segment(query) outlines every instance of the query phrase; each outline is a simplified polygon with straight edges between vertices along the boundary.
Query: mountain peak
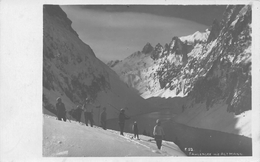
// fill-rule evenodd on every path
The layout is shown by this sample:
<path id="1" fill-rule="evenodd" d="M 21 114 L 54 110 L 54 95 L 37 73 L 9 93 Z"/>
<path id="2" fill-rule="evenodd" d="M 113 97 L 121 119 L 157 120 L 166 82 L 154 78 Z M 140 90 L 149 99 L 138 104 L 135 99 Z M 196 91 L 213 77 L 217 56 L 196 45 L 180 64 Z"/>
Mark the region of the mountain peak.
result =
<path id="1" fill-rule="evenodd" d="M 143 48 L 142 51 L 142 53 L 146 54 L 151 52 L 152 50 L 153 52 L 153 48 L 154 49 L 152 45 L 148 42 Z"/>
<path id="2" fill-rule="evenodd" d="M 210 32 L 207 28 L 204 32 L 197 31 L 194 33 L 190 35 L 180 37 L 180 40 L 185 43 L 192 44 L 196 44 L 196 42 L 206 42 L 208 38 Z"/>
<path id="3" fill-rule="evenodd" d="M 172 41 L 175 41 L 180 40 L 179 37 L 175 36 L 172 38 Z"/>
<path id="4" fill-rule="evenodd" d="M 57 19 L 55 20 L 59 20 L 64 26 L 64 27 L 70 31 L 78 37 L 78 35 L 76 31 L 71 27 L 72 23 L 72 21 L 68 18 L 66 13 L 59 7 L 61 6 L 55 5 L 44 5 L 43 7 L 44 13 L 45 13 L 52 17 L 56 17 Z"/>

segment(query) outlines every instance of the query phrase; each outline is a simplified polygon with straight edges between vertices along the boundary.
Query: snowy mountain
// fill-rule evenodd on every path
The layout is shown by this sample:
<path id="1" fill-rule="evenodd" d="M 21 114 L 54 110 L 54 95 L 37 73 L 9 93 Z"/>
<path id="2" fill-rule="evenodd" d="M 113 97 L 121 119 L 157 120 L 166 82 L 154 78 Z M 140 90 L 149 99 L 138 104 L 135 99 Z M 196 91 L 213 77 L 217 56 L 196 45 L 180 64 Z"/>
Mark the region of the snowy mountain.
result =
<path id="1" fill-rule="evenodd" d="M 188 44 L 196 44 L 198 42 L 203 42 L 207 41 L 208 38 L 210 33 L 211 33 L 208 29 L 204 32 L 200 32 L 198 31 L 191 35 L 184 36 L 180 37 L 180 40 L 183 42 L 187 41 Z"/>
<path id="2" fill-rule="evenodd" d="M 111 135 L 114 131 L 119 129 L 118 122 L 118 112 L 121 108 L 125 108 L 126 114 L 132 118 L 126 121 L 125 126 L 126 134 L 132 133 L 132 123 L 137 120 L 140 131 L 148 135 L 152 132 L 156 119 L 162 119 L 162 125 L 166 133 L 165 140 L 171 141 L 173 147 L 176 143 L 181 150 L 187 154 L 187 148 L 194 148 L 198 153 L 212 149 L 210 153 L 230 152 L 237 151 L 246 155 L 252 155 L 251 126 L 251 17 L 251 6 L 228 6 L 221 22 L 214 20 L 210 29 L 203 32 L 196 32 L 191 35 L 180 37 L 174 36 L 171 41 L 163 46 L 159 43 L 154 46 L 148 42 L 143 48 L 121 61 L 112 61 L 106 65 L 97 58 L 91 48 L 80 40 L 77 33 L 71 28 L 71 22 L 59 6 L 45 5 L 43 9 L 43 99 L 43 114 L 55 115 L 54 107 L 58 96 L 62 98 L 67 110 L 74 109 L 77 105 L 81 105 L 86 97 L 90 97 L 96 105 L 102 106 L 94 110 L 94 117 L 95 125 L 99 125 L 99 116 L 102 107 L 107 107 L 107 128 L 113 129 L 110 133 L 86 127 L 69 126 L 68 123 L 45 119 L 43 149 L 45 156 L 58 156 L 65 151 L 58 148 L 63 148 L 67 149 L 65 145 L 56 148 L 55 137 L 63 138 L 59 133 L 64 132 L 65 140 L 59 142 L 74 145 L 73 142 L 80 143 L 77 139 L 70 136 L 73 131 L 64 130 L 65 128 L 81 130 L 73 132 L 76 137 L 82 137 L 81 132 L 96 134 L 101 140 L 110 139 L 124 143 L 120 138 L 126 138 Z M 85 156 L 81 149 L 76 149 L 73 155 Z M 136 155 L 144 155 L 139 148 L 140 153 L 135 151 L 131 152 Z M 119 151 L 118 156 L 125 153 L 125 149 Z M 54 148 L 56 154 L 52 154 L 52 148 Z M 136 148 L 131 143 L 131 149 Z M 84 123 L 84 117 L 80 120 Z M 53 125 L 57 126 L 53 131 Z M 96 154 L 92 152 L 88 156 Z M 58 133 L 55 129 L 59 129 Z"/>
<path id="3" fill-rule="evenodd" d="M 43 110 L 44 114 L 55 114 L 54 106 L 56 102 L 56 98 L 60 96 L 65 104 L 66 109 L 69 110 L 76 108 L 77 105 L 82 105 L 86 97 L 90 97 L 96 105 L 102 105 L 99 109 L 95 109 L 94 114 L 94 118 L 95 122 L 98 122 L 99 115 L 101 111 L 102 107 L 107 107 L 107 115 L 108 119 L 118 117 L 118 112 L 121 108 L 125 108 L 128 115 L 139 114 L 152 111 L 154 107 L 135 93 L 135 90 L 128 86 L 120 80 L 116 73 L 110 69 L 110 68 L 97 58 L 91 48 L 80 40 L 77 33 L 71 27 L 72 22 L 67 17 L 67 16 L 59 6 L 45 5 L 43 9 L 44 16 L 43 17 Z"/>
<path id="4" fill-rule="evenodd" d="M 174 117 L 175 121 L 194 127 L 209 129 L 251 137 L 251 42 L 251 5 L 245 6 L 240 5 L 236 6 L 228 6 L 224 14 L 221 22 L 214 20 L 210 29 L 203 32 L 196 32 L 192 35 L 180 37 L 173 37 L 169 44 L 162 45 L 158 43 L 154 48 L 149 48 L 148 52 L 140 51 L 134 53 L 111 68 L 119 75 L 121 79 L 131 87 L 135 88 L 139 94 L 153 104 L 158 105 L 152 98 L 165 98 L 182 97 L 184 101 L 178 104 L 178 109 L 183 110 Z M 168 104 L 168 108 L 173 107 Z"/>
<path id="5" fill-rule="evenodd" d="M 188 53 L 193 49 L 194 43 L 201 42 L 206 42 L 209 34 L 208 29 L 203 33 L 199 32 L 195 32 L 195 33 L 191 35 L 178 38 L 179 37 L 173 37 L 171 42 L 163 47 L 159 42 L 154 48 L 149 42 L 144 46 L 142 51 L 138 51 L 132 54 L 125 59 L 110 66 L 120 77 L 122 80 L 130 86 L 136 89 L 144 98 L 148 98 L 152 96 L 158 96 L 157 93 L 161 93 L 160 89 L 164 88 L 164 81 L 160 78 L 162 75 L 162 69 L 167 68 L 172 64 L 179 65 L 186 64 L 188 60 Z"/>

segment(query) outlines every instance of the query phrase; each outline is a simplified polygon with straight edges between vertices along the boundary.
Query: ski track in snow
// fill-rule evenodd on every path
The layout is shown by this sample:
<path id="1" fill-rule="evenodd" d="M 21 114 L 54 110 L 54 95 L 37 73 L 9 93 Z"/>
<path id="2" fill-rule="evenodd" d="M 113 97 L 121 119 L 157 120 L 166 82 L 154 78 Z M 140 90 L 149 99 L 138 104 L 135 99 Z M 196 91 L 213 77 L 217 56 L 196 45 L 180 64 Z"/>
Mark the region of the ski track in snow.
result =
<path id="1" fill-rule="evenodd" d="M 144 144 L 142 144 L 141 141 L 144 141 L 141 139 L 139 140 L 140 142 L 137 142 L 134 138 L 133 140 L 133 136 L 132 138 L 129 134 L 126 135 L 125 133 L 125 136 L 119 136 L 125 139 L 129 142 L 133 142 L 134 143 L 142 146 L 152 151 L 152 152 L 162 154 L 166 156 L 169 156 L 166 151 L 164 152 L 160 151 L 155 149 L 150 146 L 148 146 Z"/>
<path id="2" fill-rule="evenodd" d="M 120 137 L 125 139 L 129 142 L 131 142 L 133 143 L 141 146 L 144 147 L 152 152 L 159 154 L 162 154 L 164 156 L 178 156 L 167 152 L 169 149 L 177 151 L 181 151 L 176 148 L 169 146 L 172 145 L 170 142 L 163 141 L 161 150 L 158 150 L 155 142 L 154 139 L 151 139 L 152 138 L 150 137 L 146 137 L 141 139 L 140 137 L 139 140 L 134 138 L 133 134 L 128 133 L 124 133 L 124 136 L 119 135 L 121 136 Z M 118 132 L 117 131 L 109 130 L 111 133 L 118 134 Z M 151 138 L 149 139 L 147 138 Z M 152 142 L 153 140 L 154 142 Z"/>

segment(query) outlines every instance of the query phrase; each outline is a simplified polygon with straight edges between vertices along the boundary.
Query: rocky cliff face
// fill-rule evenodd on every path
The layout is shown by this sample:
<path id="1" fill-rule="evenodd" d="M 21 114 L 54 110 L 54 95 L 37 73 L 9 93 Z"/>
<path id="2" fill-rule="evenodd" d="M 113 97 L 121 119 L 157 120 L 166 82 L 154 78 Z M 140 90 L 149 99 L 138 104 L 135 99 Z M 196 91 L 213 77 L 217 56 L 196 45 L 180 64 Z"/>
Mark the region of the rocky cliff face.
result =
<path id="1" fill-rule="evenodd" d="M 214 103 L 218 100 L 224 100 L 228 105 L 227 112 L 235 112 L 235 114 L 239 114 L 246 111 L 251 109 L 251 6 L 246 6 L 242 8 L 234 6 L 234 12 L 230 16 L 236 18 L 232 20 L 226 21 L 226 24 L 224 24 L 219 36 L 216 38 L 214 47 L 209 52 L 205 63 L 206 67 L 210 67 L 208 71 L 205 76 L 197 80 L 190 95 L 194 96 L 197 102 L 206 101 L 207 109 Z M 233 14 L 238 12 L 238 13 L 235 17 Z"/>
<path id="2" fill-rule="evenodd" d="M 213 22 L 212 26 L 211 27 L 210 35 L 208 36 L 207 43 L 208 43 L 216 39 L 219 35 L 219 33 L 221 29 L 221 27 L 218 21 L 218 20 L 215 19 Z"/>
<path id="3" fill-rule="evenodd" d="M 44 5 L 43 10 L 43 91 L 43 109 L 44 113 L 55 113 L 54 107 L 56 102 L 56 98 L 60 95 L 65 105 L 67 110 L 74 108 L 78 105 L 82 105 L 82 101 L 87 97 L 90 97 L 97 105 L 101 105 L 101 107 L 107 107 L 108 113 L 108 118 L 114 118 L 118 116 L 119 109 L 126 108 L 126 112 L 130 115 L 142 113 L 151 111 L 152 107 L 146 101 L 136 94 L 132 88 L 127 87 L 127 85 L 121 81 L 114 71 L 113 71 L 97 58 L 91 48 L 80 40 L 77 33 L 71 27 L 72 22 L 68 19 L 66 15 L 59 6 L 48 5 Z M 97 121 L 100 109 L 96 109 L 94 113 L 95 120 Z"/>
<path id="4" fill-rule="evenodd" d="M 204 33 L 196 32 L 191 35 L 178 38 L 177 36 L 173 37 L 170 43 L 163 46 L 159 43 L 154 47 L 149 43 L 146 44 L 141 52 L 139 51 L 134 53 L 125 59 L 121 61 L 115 65 L 110 67 L 119 75 L 121 79 L 131 87 L 135 88 L 144 98 L 155 96 L 158 91 L 172 87 L 170 82 L 175 76 L 175 72 L 179 69 L 187 64 L 190 56 L 188 56 L 189 53 L 200 45 L 206 43 L 209 33 L 208 29 Z"/>
<path id="5" fill-rule="evenodd" d="M 183 107 L 183 114 L 176 118 L 176 121 L 192 126 L 219 130 L 234 133 L 240 133 L 229 131 L 229 128 L 222 129 L 219 125 L 222 119 L 221 114 L 227 114 L 225 122 L 236 123 L 240 118 L 242 114 L 250 112 L 251 108 L 251 14 L 251 6 L 228 6 L 223 16 L 223 20 L 220 23 L 215 20 L 210 30 L 207 30 L 203 33 L 195 33 L 192 35 L 178 38 L 174 37 L 171 42 L 163 47 L 158 43 L 149 56 L 141 54 L 138 57 L 124 60 L 113 68 L 123 81 L 127 77 L 138 78 L 127 82 L 129 85 L 138 90 L 142 97 L 149 98 L 153 96 L 158 97 L 174 97 L 178 96 L 188 98 L 186 103 Z M 207 111 L 222 111 L 212 115 L 216 120 L 210 124 L 197 123 L 193 124 L 192 121 L 210 122 L 210 120 L 203 120 L 206 118 L 197 114 L 206 114 Z M 243 115 L 246 119 L 247 130 L 251 118 Z M 193 107 L 197 107 L 195 112 L 189 113 Z M 239 129 L 244 126 L 240 125 Z M 130 64 L 132 66 L 124 66 Z"/>

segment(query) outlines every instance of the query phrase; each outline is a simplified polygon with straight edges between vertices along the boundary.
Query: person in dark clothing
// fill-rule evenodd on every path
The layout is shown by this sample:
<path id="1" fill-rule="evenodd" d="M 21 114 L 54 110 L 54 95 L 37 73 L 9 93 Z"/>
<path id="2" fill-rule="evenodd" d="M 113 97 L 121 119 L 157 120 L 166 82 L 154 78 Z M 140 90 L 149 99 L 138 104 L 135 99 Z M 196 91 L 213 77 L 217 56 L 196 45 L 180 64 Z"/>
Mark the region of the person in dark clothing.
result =
<path id="1" fill-rule="evenodd" d="M 134 138 L 137 138 L 139 141 L 139 133 L 138 129 L 137 122 L 135 121 L 133 126 L 132 129 L 134 132 Z"/>
<path id="2" fill-rule="evenodd" d="M 68 114 L 74 118 L 75 120 L 76 118 L 76 121 L 80 123 L 82 110 L 80 106 L 78 105 L 76 109 L 71 109 L 73 110 L 68 111 Z"/>
<path id="3" fill-rule="evenodd" d="M 88 98 L 86 98 L 85 103 L 84 103 L 82 108 L 84 112 L 84 114 L 86 126 L 88 126 L 88 121 L 90 121 L 90 124 L 92 128 L 93 126 L 93 107 L 90 102 L 90 99 Z"/>
<path id="4" fill-rule="evenodd" d="M 159 150 L 161 150 L 162 142 L 163 138 L 165 134 L 162 126 L 161 125 L 161 121 L 158 119 L 156 122 L 156 126 L 154 128 L 153 134 L 155 138 L 156 144 Z"/>
<path id="5" fill-rule="evenodd" d="M 75 111 L 75 113 L 76 121 L 80 123 L 81 119 L 81 115 L 83 110 L 81 109 L 80 105 L 78 105 Z"/>
<path id="6" fill-rule="evenodd" d="M 91 128 L 92 127 L 93 127 L 94 120 L 93 119 L 93 112 L 95 107 L 98 108 L 100 108 L 100 105 L 94 105 L 93 102 L 94 101 L 92 101 L 88 98 L 86 98 L 85 103 L 84 103 L 82 108 L 84 112 L 84 114 L 86 126 L 88 126 L 88 121 L 90 121 Z"/>
<path id="7" fill-rule="evenodd" d="M 62 120 L 61 119 L 66 122 L 66 111 L 64 103 L 62 103 L 62 101 L 60 97 L 59 97 L 55 100 L 57 100 L 56 107 L 56 113 L 58 120 Z"/>
<path id="8" fill-rule="evenodd" d="M 120 135 L 125 135 L 123 134 L 125 121 L 126 120 L 131 118 L 128 117 L 124 114 L 125 110 L 123 109 L 120 110 L 119 119 L 119 123 L 120 131 Z"/>
<path id="9" fill-rule="evenodd" d="M 106 107 L 104 107 L 102 112 L 101 113 L 101 125 L 104 130 L 106 130 L 106 122 L 107 116 L 106 111 Z"/>

